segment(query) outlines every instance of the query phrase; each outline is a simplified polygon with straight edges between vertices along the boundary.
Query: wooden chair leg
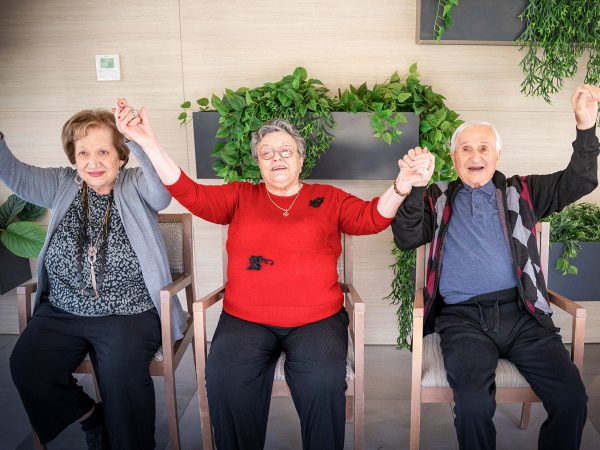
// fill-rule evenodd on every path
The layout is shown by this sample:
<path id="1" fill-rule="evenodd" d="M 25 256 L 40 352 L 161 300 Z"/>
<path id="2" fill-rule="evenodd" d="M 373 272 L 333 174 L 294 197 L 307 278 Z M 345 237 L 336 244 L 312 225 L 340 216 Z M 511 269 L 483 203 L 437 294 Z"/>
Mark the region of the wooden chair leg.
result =
<path id="1" fill-rule="evenodd" d="M 525 402 L 527 403 L 523 403 L 520 423 L 520 427 L 522 430 L 526 430 L 528 426 L 529 421 L 531 412 L 531 406 L 532 406 L 531 402 Z"/>
<path id="2" fill-rule="evenodd" d="M 350 423 L 354 421 L 354 396 L 352 395 L 346 395 L 346 423 Z"/>
<path id="3" fill-rule="evenodd" d="M 178 417 L 176 399 L 175 374 L 171 371 L 166 370 L 164 375 L 165 389 L 165 397 L 170 444 L 171 450 L 180 450 L 181 446 L 180 441 Z"/>
<path id="4" fill-rule="evenodd" d="M 35 450 L 46 450 L 47 448 L 47 446 L 42 444 L 41 443 L 39 438 L 37 434 L 33 429 L 32 432 L 32 438 Z"/>
<path id="5" fill-rule="evenodd" d="M 420 395 L 417 395 L 413 392 L 411 396 L 411 419 L 410 430 L 410 450 L 419 450 L 420 444 L 420 428 L 421 410 Z"/>
<path id="6" fill-rule="evenodd" d="M 357 401 L 360 397 L 355 397 L 354 420 L 354 450 L 363 450 L 364 446 L 364 395 L 362 399 Z"/>

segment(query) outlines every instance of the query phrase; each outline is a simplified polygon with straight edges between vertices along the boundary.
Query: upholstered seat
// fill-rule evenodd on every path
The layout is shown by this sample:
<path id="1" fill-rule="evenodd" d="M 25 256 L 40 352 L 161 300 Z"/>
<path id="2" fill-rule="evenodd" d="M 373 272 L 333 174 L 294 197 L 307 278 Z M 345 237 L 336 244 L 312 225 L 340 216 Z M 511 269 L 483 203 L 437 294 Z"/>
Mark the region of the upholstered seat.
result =
<path id="1" fill-rule="evenodd" d="M 424 337 L 423 342 L 423 355 L 422 378 L 421 383 L 422 387 L 449 387 L 447 379 L 447 374 L 444 366 L 439 334 L 433 333 Z M 504 359 L 500 359 L 496 371 L 496 387 L 499 388 L 529 387 L 529 385 L 523 376 L 518 370 L 514 364 Z"/>

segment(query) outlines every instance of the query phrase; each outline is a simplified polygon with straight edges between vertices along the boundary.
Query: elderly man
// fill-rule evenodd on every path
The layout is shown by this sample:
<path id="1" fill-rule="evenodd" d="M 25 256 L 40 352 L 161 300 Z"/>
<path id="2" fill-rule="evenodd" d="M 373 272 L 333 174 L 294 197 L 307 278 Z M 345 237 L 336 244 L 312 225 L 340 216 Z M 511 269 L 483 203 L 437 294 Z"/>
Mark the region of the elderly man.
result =
<path id="1" fill-rule="evenodd" d="M 443 357 L 455 403 L 455 424 L 460 450 L 495 449 L 495 428 L 492 420 L 495 410 L 495 371 L 499 358 L 505 358 L 515 364 L 542 401 L 549 416 L 540 429 L 539 449 L 569 450 L 579 448 L 586 417 L 587 396 L 579 372 L 572 362 L 553 323 L 533 230 L 536 222 L 591 192 L 597 185 L 599 143 L 595 133 L 600 88 L 584 84 L 576 89 L 571 100 L 577 127 L 571 160 L 566 169 L 552 174 L 507 177 L 496 170 L 501 148 L 500 136 L 492 125 L 484 122 L 466 122 L 457 129 L 451 140 L 451 156 L 459 177 L 457 181 L 435 183 L 426 188 L 414 188 L 397 212 L 392 227 L 396 244 L 402 249 L 411 249 L 431 241 L 433 251 L 430 256 L 425 295 L 425 333 L 436 331 L 440 334 Z M 422 151 L 416 147 L 404 159 L 408 163 Z"/>

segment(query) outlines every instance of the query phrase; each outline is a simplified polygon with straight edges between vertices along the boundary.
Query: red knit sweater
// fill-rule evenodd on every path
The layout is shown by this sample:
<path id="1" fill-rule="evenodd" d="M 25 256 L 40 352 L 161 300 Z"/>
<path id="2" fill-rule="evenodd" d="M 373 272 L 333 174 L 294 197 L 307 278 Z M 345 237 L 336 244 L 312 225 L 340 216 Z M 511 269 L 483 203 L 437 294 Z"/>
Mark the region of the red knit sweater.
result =
<path id="1" fill-rule="evenodd" d="M 384 230 L 392 220 L 381 216 L 377 210 L 378 197 L 368 203 L 333 186 L 318 184 L 305 184 L 287 217 L 269 200 L 263 183 L 257 185 L 244 182 L 234 182 L 226 185 L 212 186 L 197 184 L 183 173 L 175 184 L 166 187 L 177 200 L 192 213 L 208 221 L 219 224 L 229 224 L 227 244 L 228 264 L 224 309 L 229 314 L 253 322 L 284 327 L 294 327 L 317 321 L 333 315 L 343 306 L 343 296 L 338 282 L 337 261 L 341 251 L 341 232 L 352 235 L 373 234 Z M 295 196 L 283 197 L 270 194 L 273 201 L 283 208 L 288 208 Z"/>

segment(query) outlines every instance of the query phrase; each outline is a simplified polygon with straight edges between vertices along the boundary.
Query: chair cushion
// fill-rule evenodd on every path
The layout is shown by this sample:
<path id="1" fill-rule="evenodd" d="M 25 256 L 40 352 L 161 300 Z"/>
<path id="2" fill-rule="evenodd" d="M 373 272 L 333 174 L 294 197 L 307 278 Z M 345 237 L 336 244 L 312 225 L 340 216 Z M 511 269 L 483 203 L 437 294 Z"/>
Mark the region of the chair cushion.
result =
<path id="1" fill-rule="evenodd" d="M 423 342 L 423 356 L 422 379 L 421 383 L 423 387 L 449 387 L 447 379 L 447 374 L 444 366 L 439 334 L 433 333 L 424 337 Z M 520 373 L 514 364 L 504 359 L 500 359 L 496 371 L 496 387 L 530 387 L 525 379 Z"/>

